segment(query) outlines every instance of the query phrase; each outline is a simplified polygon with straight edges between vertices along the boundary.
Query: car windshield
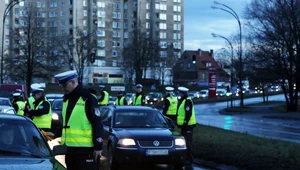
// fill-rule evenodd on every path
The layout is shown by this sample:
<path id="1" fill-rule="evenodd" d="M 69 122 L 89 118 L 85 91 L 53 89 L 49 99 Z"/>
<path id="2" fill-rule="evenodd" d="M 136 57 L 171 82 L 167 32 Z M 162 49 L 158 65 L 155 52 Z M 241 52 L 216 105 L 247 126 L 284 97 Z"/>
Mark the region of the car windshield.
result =
<path id="1" fill-rule="evenodd" d="M 153 98 L 158 98 L 159 96 L 159 94 L 157 93 L 150 93 L 149 92 L 148 97 Z"/>
<path id="2" fill-rule="evenodd" d="M 1 119 L 0 122 L 0 155 L 28 156 L 37 157 L 41 158 L 42 157 L 46 157 L 50 156 L 50 151 L 48 146 L 47 148 L 47 143 L 39 132 L 37 128 L 31 122 L 27 121 Z"/>
<path id="3" fill-rule="evenodd" d="M 200 94 L 207 94 L 206 91 L 200 91 Z"/>
<path id="4" fill-rule="evenodd" d="M 62 110 L 63 100 L 54 100 L 52 104 L 52 110 L 55 111 L 61 111 Z"/>
<path id="5" fill-rule="evenodd" d="M 116 111 L 115 114 L 114 127 L 117 128 L 169 128 L 169 125 L 166 120 L 160 112 L 156 111 Z"/>
<path id="6" fill-rule="evenodd" d="M 0 99 L 0 105 L 9 106 L 11 106 L 11 104 L 9 100 L 10 99 Z"/>

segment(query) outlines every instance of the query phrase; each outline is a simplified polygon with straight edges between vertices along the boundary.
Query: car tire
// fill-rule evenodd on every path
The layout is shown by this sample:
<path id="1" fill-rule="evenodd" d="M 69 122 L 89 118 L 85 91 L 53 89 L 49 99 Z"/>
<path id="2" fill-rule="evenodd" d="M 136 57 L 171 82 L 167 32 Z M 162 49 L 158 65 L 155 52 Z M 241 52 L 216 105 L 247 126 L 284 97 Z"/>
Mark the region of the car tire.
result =
<path id="1" fill-rule="evenodd" d="M 118 170 L 119 168 L 119 163 L 114 159 L 113 152 L 113 147 L 112 143 L 109 143 L 108 148 L 109 162 L 109 164 L 110 170 Z"/>
<path id="2" fill-rule="evenodd" d="M 184 166 L 184 164 L 175 164 L 174 166 L 173 164 L 174 170 L 183 170 Z"/>

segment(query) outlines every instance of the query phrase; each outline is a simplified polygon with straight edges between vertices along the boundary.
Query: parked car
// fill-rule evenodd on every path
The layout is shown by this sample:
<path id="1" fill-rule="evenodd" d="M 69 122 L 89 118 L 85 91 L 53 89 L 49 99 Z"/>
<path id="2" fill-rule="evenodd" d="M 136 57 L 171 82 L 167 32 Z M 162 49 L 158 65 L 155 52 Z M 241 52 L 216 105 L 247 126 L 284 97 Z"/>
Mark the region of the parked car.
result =
<path id="1" fill-rule="evenodd" d="M 1 169 L 18 170 L 22 169 L 39 170 L 41 169 L 46 170 L 65 170 L 65 167 L 56 160 L 53 155 L 45 138 L 40 131 L 30 119 L 24 116 L 13 115 L 7 114 L 0 114 L 0 159 Z"/>
<path id="2" fill-rule="evenodd" d="M 172 164 L 177 169 L 181 169 L 184 165 L 186 149 L 185 139 L 179 132 L 175 131 L 170 122 L 164 117 L 160 111 L 152 107 L 140 106 L 107 106 L 100 108 L 101 116 L 107 136 L 107 146 L 111 170 L 117 169 L 125 164 L 136 163 L 137 161 L 150 164 Z"/>
<path id="3" fill-rule="evenodd" d="M 164 98 L 163 99 L 163 94 L 159 92 L 150 92 L 146 97 L 146 103 L 148 104 L 152 104 L 162 102 Z"/>
<path id="4" fill-rule="evenodd" d="M 0 97 L 0 112 L 10 114 L 16 114 L 16 112 L 14 108 L 13 109 L 12 104 L 9 98 L 4 97 Z"/>
<path id="5" fill-rule="evenodd" d="M 223 89 L 217 89 L 216 92 L 216 96 L 218 97 L 222 97 L 227 96 L 227 90 Z"/>
<path id="6" fill-rule="evenodd" d="M 200 98 L 205 99 L 203 98 L 208 98 L 209 92 L 208 90 L 201 90 L 200 93 Z"/>
<path id="7" fill-rule="evenodd" d="M 62 119 L 62 113 L 63 99 L 56 99 L 54 100 L 53 101 L 51 106 L 52 108 L 52 117 L 51 130 L 55 135 L 55 137 L 60 137 L 62 133 L 62 128 L 63 124 Z"/>
<path id="8" fill-rule="evenodd" d="M 196 91 L 190 91 L 192 92 L 188 92 L 188 96 L 193 99 L 201 98 L 200 97 L 200 93 Z"/>
<path id="9" fill-rule="evenodd" d="M 126 93 L 125 97 L 127 101 L 128 105 L 131 105 L 133 101 L 133 98 L 135 94 L 133 93 Z"/>
<path id="10" fill-rule="evenodd" d="M 55 99 L 62 99 L 64 95 L 65 94 L 46 94 L 45 96 L 48 101 L 52 104 Z"/>
<path id="11" fill-rule="evenodd" d="M 113 96 L 109 96 L 109 105 L 115 105 L 115 100 L 116 102 L 117 97 Z"/>

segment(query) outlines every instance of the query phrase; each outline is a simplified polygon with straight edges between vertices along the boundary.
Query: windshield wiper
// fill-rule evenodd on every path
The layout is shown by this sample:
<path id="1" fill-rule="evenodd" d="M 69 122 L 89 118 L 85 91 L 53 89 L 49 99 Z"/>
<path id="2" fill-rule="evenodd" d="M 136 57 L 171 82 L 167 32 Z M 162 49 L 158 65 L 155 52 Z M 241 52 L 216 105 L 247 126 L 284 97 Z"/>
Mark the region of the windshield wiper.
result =
<path id="1" fill-rule="evenodd" d="M 6 154 L 19 155 L 25 156 L 29 156 L 37 158 L 42 158 L 42 156 L 33 154 L 28 152 L 29 153 L 23 152 L 17 152 L 13 151 L 5 150 L 0 149 L 0 153 Z"/>

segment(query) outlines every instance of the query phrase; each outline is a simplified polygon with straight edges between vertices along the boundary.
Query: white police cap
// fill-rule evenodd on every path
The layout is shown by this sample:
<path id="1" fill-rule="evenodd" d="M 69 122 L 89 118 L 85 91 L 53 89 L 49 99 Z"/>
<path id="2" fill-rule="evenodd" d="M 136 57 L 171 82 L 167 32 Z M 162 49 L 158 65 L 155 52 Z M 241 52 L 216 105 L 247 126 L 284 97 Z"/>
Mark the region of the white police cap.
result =
<path id="1" fill-rule="evenodd" d="M 18 93 L 13 93 L 14 98 L 15 97 L 17 97 L 21 96 L 21 93 L 17 92 Z"/>
<path id="2" fill-rule="evenodd" d="M 190 90 L 188 88 L 184 87 L 178 87 L 178 90 L 181 92 L 188 92 Z"/>
<path id="3" fill-rule="evenodd" d="M 140 84 L 138 84 L 137 83 L 136 88 L 142 88 L 144 87 Z"/>
<path id="4" fill-rule="evenodd" d="M 43 86 L 39 85 L 41 84 L 36 83 L 34 84 L 33 84 L 30 86 L 33 93 L 36 92 L 43 92 L 44 90 Z"/>
<path id="5" fill-rule="evenodd" d="M 70 70 L 72 71 L 68 71 L 55 75 L 54 77 L 59 83 L 60 84 L 64 84 L 70 80 L 76 78 L 77 76 L 77 71 L 75 70 Z"/>
<path id="6" fill-rule="evenodd" d="M 175 88 L 169 86 L 165 88 L 167 92 L 168 91 L 173 91 L 174 89 Z"/>

